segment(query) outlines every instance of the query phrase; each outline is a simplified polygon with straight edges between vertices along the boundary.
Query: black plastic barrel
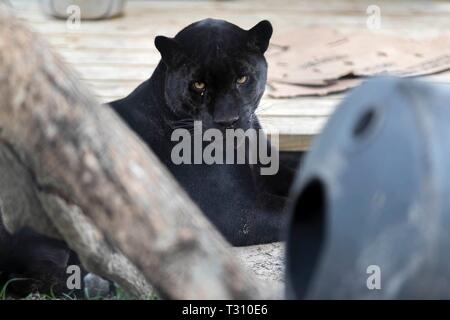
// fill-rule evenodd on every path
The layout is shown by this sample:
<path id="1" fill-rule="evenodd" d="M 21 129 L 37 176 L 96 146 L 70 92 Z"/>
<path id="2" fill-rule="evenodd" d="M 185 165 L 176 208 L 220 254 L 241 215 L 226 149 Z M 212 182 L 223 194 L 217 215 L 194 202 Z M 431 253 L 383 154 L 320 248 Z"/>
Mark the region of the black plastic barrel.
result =
<path id="1" fill-rule="evenodd" d="M 303 161 L 292 191 L 293 203 L 288 234 L 286 276 L 287 297 L 299 299 L 375 299 L 450 298 L 450 92 L 441 88 L 410 80 L 391 78 L 379 78 L 367 82 L 353 91 L 337 109 Z"/>

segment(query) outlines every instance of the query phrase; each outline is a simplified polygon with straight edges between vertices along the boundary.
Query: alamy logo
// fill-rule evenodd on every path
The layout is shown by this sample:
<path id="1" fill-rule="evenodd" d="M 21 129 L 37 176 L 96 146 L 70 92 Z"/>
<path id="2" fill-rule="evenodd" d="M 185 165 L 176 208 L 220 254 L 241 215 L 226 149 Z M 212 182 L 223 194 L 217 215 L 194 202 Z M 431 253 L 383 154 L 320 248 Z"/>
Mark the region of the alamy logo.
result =
<path id="1" fill-rule="evenodd" d="M 368 289 L 371 290 L 380 290 L 381 288 L 381 268 L 377 265 L 369 265 L 366 270 L 366 273 L 371 275 L 367 278 L 366 284 Z"/>
<path id="2" fill-rule="evenodd" d="M 81 25 L 81 9 L 79 6 L 75 5 L 71 5 L 67 7 L 66 12 L 68 15 L 66 22 L 66 26 L 68 30 L 79 30 Z"/>
<path id="3" fill-rule="evenodd" d="M 366 10 L 368 17 L 366 21 L 366 25 L 369 30 L 377 30 L 381 28 L 381 10 L 379 6 L 375 5 L 369 5 Z"/>
<path id="4" fill-rule="evenodd" d="M 66 273 L 69 274 L 68 279 L 67 277 L 66 285 L 69 290 L 72 290 L 77 289 L 77 290 L 81 289 L 81 268 L 77 265 L 69 265 L 66 270 Z"/>
<path id="5" fill-rule="evenodd" d="M 261 165 L 260 172 L 261 175 L 273 175 L 277 173 L 279 168 L 279 157 L 278 150 L 279 138 L 277 134 L 272 134 L 270 144 L 268 144 L 263 130 L 249 129 L 245 130 L 241 129 L 226 129 L 224 134 L 221 130 L 214 128 L 207 129 L 203 132 L 202 121 L 194 121 L 193 133 L 185 128 L 178 128 L 173 131 L 171 137 L 171 141 L 178 142 L 172 149 L 171 154 L 171 159 L 173 163 L 177 165 L 184 164 L 248 164 L 253 165 L 257 163 Z"/>

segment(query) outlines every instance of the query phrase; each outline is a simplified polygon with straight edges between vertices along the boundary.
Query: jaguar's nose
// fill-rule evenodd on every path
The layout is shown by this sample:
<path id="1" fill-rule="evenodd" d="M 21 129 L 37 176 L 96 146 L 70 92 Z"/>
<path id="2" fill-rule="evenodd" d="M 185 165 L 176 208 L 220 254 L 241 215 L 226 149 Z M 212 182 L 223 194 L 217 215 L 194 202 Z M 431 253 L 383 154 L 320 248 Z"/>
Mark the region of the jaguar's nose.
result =
<path id="1" fill-rule="evenodd" d="M 223 127 L 228 128 L 233 127 L 235 123 L 239 120 L 239 116 L 234 116 L 236 117 L 231 117 L 215 119 L 214 120 L 215 123 Z"/>

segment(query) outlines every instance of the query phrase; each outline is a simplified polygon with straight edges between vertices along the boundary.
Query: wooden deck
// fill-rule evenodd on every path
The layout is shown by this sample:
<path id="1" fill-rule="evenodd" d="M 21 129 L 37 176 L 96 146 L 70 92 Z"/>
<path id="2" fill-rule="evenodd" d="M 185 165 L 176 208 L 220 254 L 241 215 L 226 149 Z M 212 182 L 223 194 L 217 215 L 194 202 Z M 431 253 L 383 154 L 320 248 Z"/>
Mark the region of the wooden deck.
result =
<path id="1" fill-rule="evenodd" d="M 305 27 L 318 26 L 334 28 L 345 31 L 366 28 L 366 9 L 373 1 L 328 0 L 324 1 L 296 1 L 292 0 L 280 1 L 269 0 L 203 1 L 128 1 L 125 17 L 108 20 L 87 22 L 83 21 L 79 30 L 67 29 L 65 20 L 58 20 L 47 17 L 39 10 L 37 1 L 12 0 L 14 7 L 18 9 L 19 16 L 25 20 L 37 31 L 43 34 L 56 49 L 78 72 L 81 78 L 94 92 L 101 102 L 107 102 L 127 95 L 141 82 L 149 77 L 159 60 L 159 54 L 154 47 L 153 40 L 155 36 L 161 34 L 171 36 L 190 23 L 208 17 L 225 19 L 248 29 L 262 19 L 270 19 L 276 33 L 296 26 Z M 285 150 L 305 150 L 309 145 L 313 137 L 318 134 L 327 119 L 344 95 L 339 94 L 322 97 L 309 97 L 290 99 L 272 99 L 264 96 L 258 112 L 264 127 L 280 133 L 280 149 Z M 392 34 L 421 39 L 450 33 L 450 1 L 386 1 L 376 1 L 381 10 L 381 33 Z M 426 77 L 427 81 L 450 84 L 450 72 Z"/>

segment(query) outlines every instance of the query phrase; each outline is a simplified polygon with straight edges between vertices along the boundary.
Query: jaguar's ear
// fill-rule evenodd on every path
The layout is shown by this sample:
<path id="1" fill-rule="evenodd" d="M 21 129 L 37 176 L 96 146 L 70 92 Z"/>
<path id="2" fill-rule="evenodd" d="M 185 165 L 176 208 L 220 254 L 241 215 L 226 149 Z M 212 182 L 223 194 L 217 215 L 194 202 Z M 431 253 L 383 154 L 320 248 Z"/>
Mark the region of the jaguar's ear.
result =
<path id="1" fill-rule="evenodd" d="M 183 52 L 181 47 L 175 39 L 162 36 L 157 36 L 155 39 L 155 45 L 157 49 L 160 53 L 163 61 L 170 67 L 176 67 L 180 65 L 186 57 Z"/>
<path id="2" fill-rule="evenodd" d="M 251 47 L 256 48 L 259 52 L 263 53 L 267 50 L 271 36 L 272 36 L 273 30 L 271 23 L 267 20 L 263 20 L 257 24 L 252 28 L 248 32 L 248 42 Z"/>

